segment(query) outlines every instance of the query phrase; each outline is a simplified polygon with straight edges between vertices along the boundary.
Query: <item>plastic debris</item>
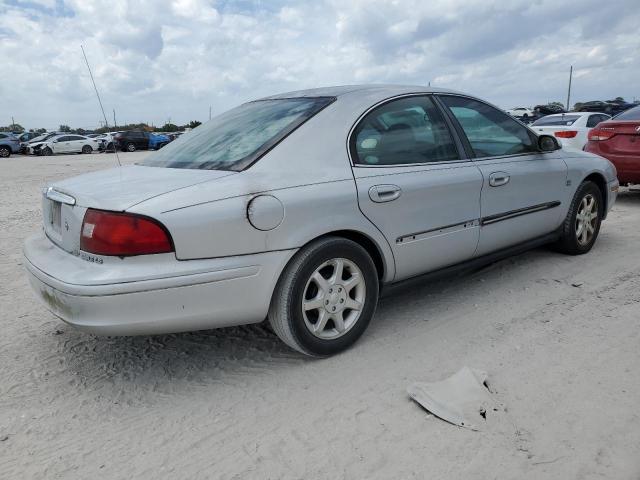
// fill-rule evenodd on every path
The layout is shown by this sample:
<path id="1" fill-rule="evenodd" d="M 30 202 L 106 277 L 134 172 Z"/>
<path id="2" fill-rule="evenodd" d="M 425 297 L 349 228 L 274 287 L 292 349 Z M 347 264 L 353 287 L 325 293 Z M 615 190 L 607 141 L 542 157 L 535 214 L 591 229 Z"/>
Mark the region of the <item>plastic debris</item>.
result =
<path id="1" fill-rule="evenodd" d="M 409 386 L 407 390 L 410 397 L 430 413 L 452 424 L 473 430 L 480 430 L 487 417 L 487 412 L 493 412 L 498 411 L 498 406 L 492 397 L 486 385 L 487 373 L 465 366 L 458 372 L 444 380 L 432 383 L 422 383 L 416 382 Z"/>

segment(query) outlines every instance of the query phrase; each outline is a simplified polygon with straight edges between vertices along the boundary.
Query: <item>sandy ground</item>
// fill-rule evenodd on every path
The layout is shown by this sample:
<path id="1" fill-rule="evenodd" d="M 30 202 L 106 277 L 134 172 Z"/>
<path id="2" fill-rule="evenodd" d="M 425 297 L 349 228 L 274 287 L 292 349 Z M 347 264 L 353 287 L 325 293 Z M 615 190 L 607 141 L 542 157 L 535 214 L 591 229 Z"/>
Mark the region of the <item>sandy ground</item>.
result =
<path id="1" fill-rule="evenodd" d="M 548 479 L 640 479 L 640 193 L 623 192 L 590 255 L 569 258 L 541 248 L 457 278 L 414 286 L 384 298 L 368 331 L 352 350 L 328 360 L 308 360 L 287 349 L 263 326 L 151 337 L 101 338 L 77 332 L 57 320 L 33 299 L 21 263 L 21 242 L 40 225 L 39 191 L 45 181 L 114 165 L 114 155 L 27 158 L 16 156 L 1 161 L 0 192 L 0 479 L 108 478 L 336 479 Z M 406 386 L 413 381 L 435 381 L 456 372 L 463 364 L 488 371 L 494 396 L 505 409 L 488 413 L 486 429 L 479 433 L 455 427 L 427 414 L 407 398 Z M 122 154 L 126 164 L 145 154 Z"/>

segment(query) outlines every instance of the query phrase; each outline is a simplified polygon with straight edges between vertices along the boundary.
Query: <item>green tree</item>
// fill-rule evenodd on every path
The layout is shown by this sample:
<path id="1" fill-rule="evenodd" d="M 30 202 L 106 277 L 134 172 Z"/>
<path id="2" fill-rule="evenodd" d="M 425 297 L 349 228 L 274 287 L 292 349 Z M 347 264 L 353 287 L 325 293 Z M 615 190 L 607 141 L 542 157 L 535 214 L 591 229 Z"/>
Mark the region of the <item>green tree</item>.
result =
<path id="1" fill-rule="evenodd" d="M 160 131 L 169 132 L 175 132 L 180 130 L 180 129 L 177 125 L 170 123 L 165 123 L 160 129 Z"/>
<path id="2" fill-rule="evenodd" d="M 563 103 L 562 103 L 558 101 L 553 101 L 555 102 L 550 102 L 549 105 L 554 105 L 559 107 L 563 109 L 565 108 Z"/>
<path id="3" fill-rule="evenodd" d="M 191 120 L 187 126 L 187 127 L 192 128 L 192 129 L 197 127 L 202 124 L 202 122 L 194 120 Z"/>
<path id="4" fill-rule="evenodd" d="M 63 125 L 65 124 L 59 126 L 59 131 L 62 132 L 67 133 L 71 132 L 71 128 L 67 125 Z"/>

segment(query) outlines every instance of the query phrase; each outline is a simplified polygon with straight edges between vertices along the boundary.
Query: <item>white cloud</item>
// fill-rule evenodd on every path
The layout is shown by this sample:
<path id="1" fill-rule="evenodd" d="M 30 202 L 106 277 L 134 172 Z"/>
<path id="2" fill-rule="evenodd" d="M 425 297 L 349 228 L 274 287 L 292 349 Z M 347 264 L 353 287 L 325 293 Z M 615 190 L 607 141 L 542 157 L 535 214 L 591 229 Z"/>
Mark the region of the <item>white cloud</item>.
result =
<path id="1" fill-rule="evenodd" d="M 505 107 L 563 99 L 565 92 L 569 65 L 575 65 L 574 99 L 606 99 L 620 95 L 632 100 L 640 77 L 640 36 L 636 33 L 640 17 L 635 0 L 620 0 L 603 9 L 597 0 L 561 2 L 545 0 L 473 0 L 396 1 L 370 0 L 298 2 L 231 2 L 200 0 L 122 0 L 45 2 L 45 7 L 12 1 L 0 6 L 0 56 L 11 61 L 9 68 L 0 69 L 0 88 L 5 116 L 15 116 L 24 126 L 53 128 L 62 123 L 86 127 L 96 126 L 101 117 L 79 46 L 84 44 L 108 114 L 116 108 L 119 121 L 164 123 L 168 117 L 178 123 L 207 118 L 210 104 L 216 113 L 246 100 L 273 93 L 323 85 L 362 83 L 414 83 L 444 86 L 473 93 Z"/>

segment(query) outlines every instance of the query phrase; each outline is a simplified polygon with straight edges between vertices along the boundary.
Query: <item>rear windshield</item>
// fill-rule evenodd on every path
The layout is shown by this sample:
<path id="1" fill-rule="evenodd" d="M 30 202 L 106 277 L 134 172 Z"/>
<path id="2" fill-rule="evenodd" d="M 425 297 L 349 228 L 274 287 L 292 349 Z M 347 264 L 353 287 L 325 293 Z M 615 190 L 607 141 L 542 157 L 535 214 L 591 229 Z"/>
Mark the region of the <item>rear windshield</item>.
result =
<path id="1" fill-rule="evenodd" d="M 640 106 L 636 107 L 634 107 L 621 113 L 614 117 L 615 120 L 626 120 L 631 121 L 636 120 L 640 120 Z"/>
<path id="2" fill-rule="evenodd" d="M 560 116 L 551 116 L 543 117 L 532 123 L 531 126 L 566 126 L 571 125 L 581 117 L 578 115 L 562 115 Z"/>
<path id="3" fill-rule="evenodd" d="M 249 166 L 299 126 L 335 100 L 334 97 L 308 97 L 253 101 L 242 105 L 220 115 L 170 143 L 161 150 L 148 156 L 140 165 L 174 168 L 207 169 L 241 171 Z"/>

